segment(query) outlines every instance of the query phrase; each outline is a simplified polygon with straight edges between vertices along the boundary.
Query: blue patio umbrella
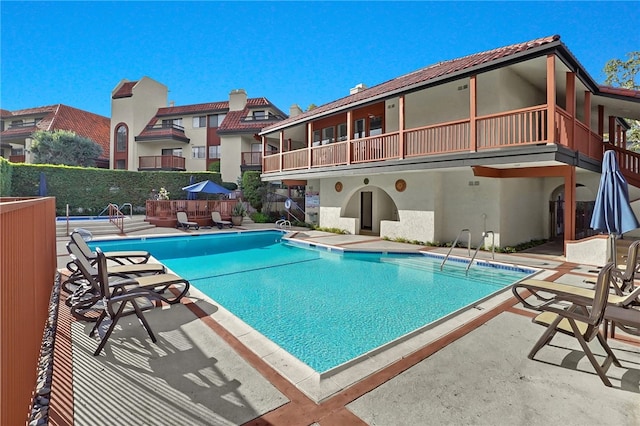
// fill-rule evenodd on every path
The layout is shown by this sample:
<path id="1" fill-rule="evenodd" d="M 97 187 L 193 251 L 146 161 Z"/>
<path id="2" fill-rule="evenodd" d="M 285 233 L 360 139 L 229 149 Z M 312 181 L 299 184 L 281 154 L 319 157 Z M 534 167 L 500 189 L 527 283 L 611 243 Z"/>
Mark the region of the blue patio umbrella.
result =
<path id="1" fill-rule="evenodd" d="M 626 181 L 619 168 L 614 151 L 609 150 L 605 152 L 602 163 L 602 173 L 600 183 L 596 197 L 594 208 L 590 225 L 592 229 L 608 233 L 610 239 L 612 260 L 615 262 L 616 257 L 615 242 L 616 237 L 639 227 L 640 225 L 630 205 L 628 193 L 628 186 Z"/>
<path id="2" fill-rule="evenodd" d="M 196 193 L 219 194 L 228 194 L 233 192 L 209 180 L 205 180 L 182 188 L 184 190 L 191 193 Z"/>
<path id="3" fill-rule="evenodd" d="M 38 195 L 42 197 L 46 197 L 47 196 L 47 192 L 46 177 L 44 172 L 40 172 L 39 183 L 39 190 Z"/>
<path id="4" fill-rule="evenodd" d="M 189 191 L 187 194 L 187 200 L 193 200 L 197 199 L 197 193 L 193 191 Z M 190 176 L 189 185 L 193 185 L 195 182 L 194 176 L 192 175 Z"/>

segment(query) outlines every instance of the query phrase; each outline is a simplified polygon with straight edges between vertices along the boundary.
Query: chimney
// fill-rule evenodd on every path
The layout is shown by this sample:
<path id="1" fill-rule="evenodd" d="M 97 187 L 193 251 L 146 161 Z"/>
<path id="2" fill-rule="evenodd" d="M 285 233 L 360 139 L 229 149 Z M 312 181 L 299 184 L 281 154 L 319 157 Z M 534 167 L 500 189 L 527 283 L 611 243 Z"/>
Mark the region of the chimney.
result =
<path id="1" fill-rule="evenodd" d="M 174 107 L 175 105 L 175 101 L 173 100 L 172 99 L 169 103 L 169 107 Z"/>
<path id="2" fill-rule="evenodd" d="M 245 89 L 235 89 L 230 92 L 229 97 L 229 111 L 240 111 L 244 109 L 246 105 L 247 101 L 247 95 Z"/>
<path id="3" fill-rule="evenodd" d="M 354 87 L 350 89 L 350 95 L 352 95 L 363 91 L 367 89 L 367 86 L 361 82 Z"/>
<path id="4" fill-rule="evenodd" d="M 299 115 L 302 114 L 303 111 L 302 110 L 298 104 L 292 104 L 290 107 L 289 111 L 289 115 L 290 117 L 294 117 Z"/>

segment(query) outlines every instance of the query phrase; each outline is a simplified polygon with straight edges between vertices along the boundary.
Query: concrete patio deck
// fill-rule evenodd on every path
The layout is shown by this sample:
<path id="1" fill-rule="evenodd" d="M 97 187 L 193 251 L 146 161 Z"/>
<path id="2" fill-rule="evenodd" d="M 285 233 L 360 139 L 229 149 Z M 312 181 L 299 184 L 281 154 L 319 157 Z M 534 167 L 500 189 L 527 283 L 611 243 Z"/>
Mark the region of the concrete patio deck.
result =
<path id="1" fill-rule="evenodd" d="M 560 335 L 538 353 L 535 361 L 527 359 L 527 354 L 544 329 L 530 322 L 532 312 L 522 309 L 507 291 L 499 300 L 473 309 L 463 319 L 455 317 L 433 330 L 425 344 L 413 348 L 385 367 L 364 372 L 359 379 L 330 390 L 301 386 L 283 375 L 282 359 L 273 361 L 245 339 L 234 324 L 219 319 L 224 309 L 194 290 L 182 304 L 156 309 L 145 314 L 159 341 L 153 344 L 140 324 L 130 317 L 123 318 L 100 356 L 92 356 L 97 340 L 87 337 L 92 325 L 73 320 L 64 304 L 60 304 L 50 416 L 50 424 L 121 425 L 343 425 L 496 424 L 640 425 L 640 339 L 617 333 L 611 344 L 623 367 L 611 366 L 607 374 L 614 386 L 608 389 L 601 383 L 575 339 Z M 574 284 L 596 277 L 591 266 L 569 264 L 559 254 L 522 253 L 512 255 L 496 254 L 497 261 L 546 269 L 542 278 Z M 381 240 L 377 237 L 338 235 L 300 229 L 295 237 L 311 242 L 361 250 L 415 250 L 421 247 Z M 58 240 L 59 268 L 66 266 L 65 237 Z M 186 232 L 160 227 L 151 234 L 182 234 Z M 603 353 L 595 341 L 590 345 L 598 355 Z M 260 228 L 265 226 L 248 224 L 242 228 Z M 423 248 L 445 253 L 443 248 Z"/>

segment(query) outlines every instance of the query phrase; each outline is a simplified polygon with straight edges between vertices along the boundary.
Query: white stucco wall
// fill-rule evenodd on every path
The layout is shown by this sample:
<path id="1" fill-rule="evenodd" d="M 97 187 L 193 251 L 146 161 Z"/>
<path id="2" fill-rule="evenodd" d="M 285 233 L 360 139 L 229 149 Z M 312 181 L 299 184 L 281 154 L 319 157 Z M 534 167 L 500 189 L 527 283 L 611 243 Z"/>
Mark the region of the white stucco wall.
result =
<path id="1" fill-rule="evenodd" d="M 132 90 L 133 96 L 111 100 L 111 104 L 110 165 L 114 168 L 115 136 L 115 129 L 117 125 L 123 122 L 128 125 L 128 170 L 138 170 L 138 157 L 142 155 L 159 155 L 157 148 L 153 154 L 140 153 L 146 151 L 144 144 L 135 142 L 135 136 L 140 133 L 156 113 L 158 108 L 167 106 L 168 87 L 148 77 L 142 77 L 135 85 Z"/>
<path id="2" fill-rule="evenodd" d="M 553 191 L 565 184 L 563 178 L 486 178 L 474 176 L 471 168 L 463 171 L 431 171 L 368 176 L 369 184 L 364 184 L 365 176 L 326 179 L 320 180 L 320 226 L 345 229 L 352 233 L 359 233 L 360 219 L 360 191 L 371 191 L 373 196 L 373 230 L 382 237 L 401 238 L 426 242 L 453 242 L 462 229 L 471 229 L 473 247 L 481 243 L 503 247 L 516 245 L 535 239 L 549 238 L 549 203 Z M 590 191 L 594 186 L 597 191 L 598 176 L 594 174 L 579 174 L 576 181 Z M 394 188 L 397 179 L 406 180 L 406 190 L 400 193 Z M 489 235 L 483 240 L 482 233 L 486 231 L 494 231 L 495 240 Z M 337 181 L 342 182 L 343 190 L 337 193 L 334 186 Z M 640 199 L 633 206 L 640 211 Z"/>
<path id="3" fill-rule="evenodd" d="M 228 182 L 236 182 L 240 175 L 240 170 L 242 146 L 242 137 L 239 135 L 226 135 L 221 138 L 220 149 L 221 163 L 220 161 L 221 169 L 221 176 L 223 181 Z"/>
<path id="4" fill-rule="evenodd" d="M 501 188 L 500 207 L 500 222 L 499 229 L 500 233 L 499 246 L 510 246 L 536 239 L 543 239 L 547 233 L 548 223 L 543 221 L 543 214 L 548 211 L 549 194 L 543 193 L 544 179 L 521 178 L 499 179 L 498 182 Z"/>
<path id="5" fill-rule="evenodd" d="M 499 69 L 477 75 L 477 112 L 479 116 L 541 104 L 546 102 L 546 94 L 538 91 L 529 83 L 523 79 L 510 68 Z"/>
<path id="6" fill-rule="evenodd" d="M 405 128 L 409 129 L 434 124 L 468 118 L 470 109 L 469 90 L 468 86 L 469 78 L 459 80 L 405 95 Z M 467 84 L 467 88 L 458 90 L 458 88 Z"/>

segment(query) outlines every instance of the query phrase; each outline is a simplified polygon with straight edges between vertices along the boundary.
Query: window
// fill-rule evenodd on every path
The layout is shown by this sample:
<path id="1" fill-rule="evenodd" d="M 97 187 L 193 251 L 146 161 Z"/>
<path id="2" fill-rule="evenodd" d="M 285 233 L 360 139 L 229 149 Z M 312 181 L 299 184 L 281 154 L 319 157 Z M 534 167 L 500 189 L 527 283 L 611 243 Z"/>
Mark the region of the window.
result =
<path id="1" fill-rule="evenodd" d="M 24 150 L 22 147 L 17 147 L 19 148 L 11 148 L 11 154 L 9 155 L 16 156 L 25 155 Z"/>
<path id="2" fill-rule="evenodd" d="M 257 111 L 253 111 L 253 115 L 254 119 L 258 120 L 262 120 L 266 118 L 266 112 L 263 110 L 255 110 Z"/>
<path id="3" fill-rule="evenodd" d="M 380 116 L 370 116 L 369 119 L 369 136 L 379 135 L 382 134 L 382 117 Z"/>
<path id="4" fill-rule="evenodd" d="M 121 160 L 116 160 L 115 169 L 124 169 L 126 168 L 125 164 L 125 160 L 123 159 L 119 159 Z"/>
<path id="5" fill-rule="evenodd" d="M 337 141 L 343 141 L 347 140 L 347 125 L 346 123 L 342 123 L 337 126 Z"/>
<path id="6" fill-rule="evenodd" d="M 312 146 L 316 146 L 320 144 L 320 130 L 315 130 L 313 133 L 313 135 Z"/>
<path id="7" fill-rule="evenodd" d="M 322 139 L 321 141 L 323 145 L 334 142 L 334 127 L 328 127 L 322 129 Z"/>
<path id="8" fill-rule="evenodd" d="M 210 115 L 208 116 L 209 120 L 209 127 L 219 127 L 222 123 L 224 119 L 226 116 L 226 114 L 213 114 L 215 115 Z"/>
<path id="9" fill-rule="evenodd" d="M 178 156 L 178 157 L 182 156 L 182 148 L 164 148 L 166 149 L 162 149 L 162 155 L 165 156 L 169 155 Z"/>
<path id="10" fill-rule="evenodd" d="M 127 129 L 125 125 L 119 125 L 116 131 L 116 151 L 119 152 L 126 152 L 127 150 L 127 146 L 128 134 Z"/>
<path id="11" fill-rule="evenodd" d="M 182 127 L 182 118 L 177 118 L 175 119 L 166 119 L 162 120 L 162 127 L 166 128 L 170 128 L 176 126 Z"/>
<path id="12" fill-rule="evenodd" d="M 365 130 L 365 120 L 363 119 L 359 119 L 354 122 L 354 139 L 356 139 L 366 137 Z"/>
<path id="13" fill-rule="evenodd" d="M 206 116 L 201 116 L 197 117 L 193 117 L 193 128 L 199 128 L 206 127 Z"/>
<path id="14" fill-rule="evenodd" d="M 192 158 L 195 159 L 204 159 L 206 153 L 205 146 L 193 146 L 192 149 Z"/>
<path id="15" fill-rule="evenodd" d="M 209 159 L 215 159 L 220 158 L 220 146 L 218 145 L 214 146 L 210 146 L 208 147 L 209 151 Z"/>

